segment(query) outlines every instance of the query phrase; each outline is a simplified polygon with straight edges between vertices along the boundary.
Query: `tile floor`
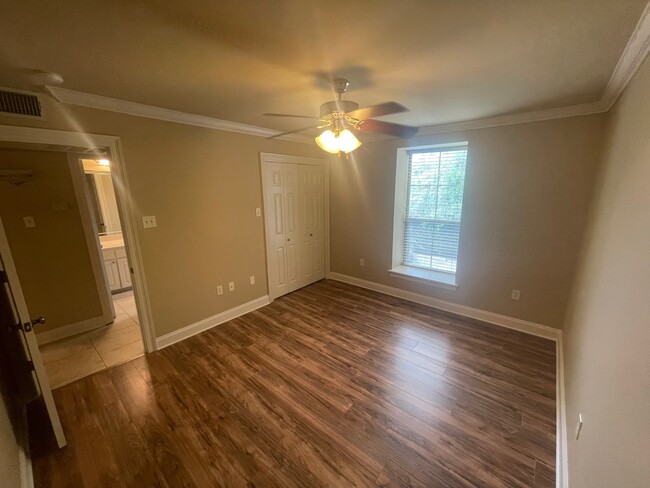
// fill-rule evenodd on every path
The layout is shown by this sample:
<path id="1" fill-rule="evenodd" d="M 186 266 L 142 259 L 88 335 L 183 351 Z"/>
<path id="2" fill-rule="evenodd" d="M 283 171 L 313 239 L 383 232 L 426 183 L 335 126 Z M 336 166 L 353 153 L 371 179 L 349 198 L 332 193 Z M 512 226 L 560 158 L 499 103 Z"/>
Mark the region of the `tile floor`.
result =
<path id="1" fill-rule="evenodd" d="M 116 317 L 114 323 L 95 330 L 48 344 L 40 347 L 42 356 L 52 389 L 59 387 L 94 373 L 131 360 L 143 355 L 144 350 L 134 297 L 132 291 L 113 295 Z"/>

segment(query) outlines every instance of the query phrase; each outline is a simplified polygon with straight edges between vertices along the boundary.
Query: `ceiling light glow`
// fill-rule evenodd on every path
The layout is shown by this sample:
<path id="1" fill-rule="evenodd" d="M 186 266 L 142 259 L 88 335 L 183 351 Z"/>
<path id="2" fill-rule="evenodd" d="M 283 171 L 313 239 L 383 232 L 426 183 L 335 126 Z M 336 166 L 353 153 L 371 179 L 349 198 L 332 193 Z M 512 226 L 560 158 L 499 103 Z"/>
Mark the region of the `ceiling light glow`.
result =
<path id="1" fill-rule="evenodd" d="M 334 131 L 328 129 L 319 136 L 314 139 L 320 148 L 329 153 L 338 154 L 342 152 L 349 153 L 360 147 L 361 143 L 351 131 L 347 129 Z"/>

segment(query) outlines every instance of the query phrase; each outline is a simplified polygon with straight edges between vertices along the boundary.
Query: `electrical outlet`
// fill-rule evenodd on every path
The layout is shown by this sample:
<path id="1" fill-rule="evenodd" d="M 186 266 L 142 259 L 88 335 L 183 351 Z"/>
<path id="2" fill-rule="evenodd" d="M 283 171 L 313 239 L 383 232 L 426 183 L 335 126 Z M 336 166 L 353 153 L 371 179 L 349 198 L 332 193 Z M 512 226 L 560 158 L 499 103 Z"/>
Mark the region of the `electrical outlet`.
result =
<path id="1" fill-rule="evenodd" d="M 146 228 L 152 228 L 157 227 L 156 217 L 154 216 L 144 216 L 142 217 L 143 227 Z"/>
<path id="2" fill-rule="evenodd" d="M 517 301 L 520 299 L 520 290 L 517 290 L 513 289 L 511 293 L 511 299 Z"/>
<path id="3" fill-rule="evenodd" d="M 235 283 L 233 282 L 229 282 L 228 287 L 229 285 L 229 291 L 235 291 Z"/>
<path id="4" fill-rule="evenodd" d="M 216 291 L 217 289 L 217 294 L 218 296 L 223 295 L 223 286 L 221 285 L 217 285 Z"/>
<path id="5" fill-rule="evenodd" d="M 261 208 L 256 208 L 255 211 L 255 213 L 257 217 L 261 217 Z"/>
<path id="6" fill-rule="evenodd" d="M 249 279 L 250 285 L 254 285 L 255 283 L 255 276 L 253 275 L 249 277 Z"/>
<path id="7" fill-rule="evenodd" d="M 365 266 L 365 260 L 364 258 L 360 258 L 359 261 L 360 266 L 363 266 L 361 267 Z"/>
<path id="8" fill-rule="evenodd" d="M 26 228 L 33 228 L 36 226 L 35 221 L 33 216 L 25 216 L 27 217 L 23 217 L 24 224 Z"/>
<path id="9" fill-rule="evenodd" d="M 582 428 L 583 422 L 582 414 L 580 413 L 579 412 L 578 421 L 576 427 L 575 437 L 577 441 L 578 440 Z"/>

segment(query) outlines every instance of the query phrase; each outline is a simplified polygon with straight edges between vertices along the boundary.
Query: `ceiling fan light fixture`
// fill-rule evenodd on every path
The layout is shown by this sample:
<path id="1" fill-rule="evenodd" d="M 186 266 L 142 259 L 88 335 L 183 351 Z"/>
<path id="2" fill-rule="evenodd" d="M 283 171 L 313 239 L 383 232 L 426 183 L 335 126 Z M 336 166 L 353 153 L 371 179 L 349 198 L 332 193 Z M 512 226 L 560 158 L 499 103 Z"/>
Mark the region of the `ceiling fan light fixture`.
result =
<path id="1" fill-rule="evenodd" d="M 325 151 L 333 154 L 337 154 L 339 152 L 339 148 L 336 134 L 332 131 L 328 129 L 323 132 L 322 134 L 315 138 L 315 140 L 318 146 Z"/>
<path id="2" fill-rule="evenodd" d="M 359 147 L 361 143 L 357 137 L 349 130 L 345 129 L 338 134 L 339 148 L 341 152 L 349 153 L 353 151 Z"/>
<path id="3" fill-rule="evenodd" d="M 318 146 L 325 151 L 332 154 L 338 154 L 342 152 L 348 153 L 353 151 L 359 147 L 361 143 L 350 130 L 346 129 L 337 132 L 327 129 L 322 134 L 315 138 L 315 140 Z"/>
<path id="4" fill-rule="evenodd" d="M 277 133 L 267 138 L 274 139 L 309 130 L 330 127 L 314 139 L 319 147 L 325 151 L 334 154 L 349 153 L 357 149 L 362 144 L 356 136 L 356 132 L 373 132 L 399 138 L 408 139 L 414 136 L 419 128 L 378 120 L 374 118 L 409 111 L 406 107 L 396 102 L 386 102 L 362 108 L 359 108 L 359 104 L 350 100 L 343 100 L 342 95 L 346 92 L 349 85 L 348 79 L 337 78 L 332 81 L 334 91 L 338 94 L 337 99 L 323 103 L 320 108 L 320 117 L 274 113 L 267 113 L 263 115 L 278 117 L 293 117 L 313 119 L 318 119 L 320 123 L 311 126 L 284 132 Z"/>

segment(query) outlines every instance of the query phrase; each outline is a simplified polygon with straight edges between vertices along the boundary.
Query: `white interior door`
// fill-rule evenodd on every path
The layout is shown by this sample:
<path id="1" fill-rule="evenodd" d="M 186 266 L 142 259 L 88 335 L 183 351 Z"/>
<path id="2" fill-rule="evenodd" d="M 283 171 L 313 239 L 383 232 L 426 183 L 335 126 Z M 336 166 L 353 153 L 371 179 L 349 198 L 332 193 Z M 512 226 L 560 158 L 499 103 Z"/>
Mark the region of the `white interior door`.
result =
<path id="1" fill-rule="evenodd" d="M 31 318 L 22 291 L 2 222 L 0 219 L 0 265 L 2 269 L 2 285 L 12 309 L 15 324 L 21 325 L 12 329 L 12 333 L 16 335 L 17 341 L 24 350 L 22 356 L 31 362 L 32 373 L 31 378 L 34 385 L 23 385 L 26 390 L 33 386 L 39 391 L 43 398 L 56 440 L 59 447 L 63 447 L 67 444 L 51 391 L 49 382 L 31 323 Z"/>
<path id="2" fill-rule="evenodd" d="M 323 170 L 322 166 L 300 165 L 299 170 L 300 212 L 301 255 L 301 281 L 304 286 L 324 278 L 324 215 Z"/>
<path id="3" fill-rule="evenodd" d="M 265 172 L 265 208 L 268 249 L 270 294 L 274 297 L 280 296 L 295 290 L 301 286 L 299 279 L 300 273 L 299 261 L 300 255 L 299 250 L 300 236 L 298 232 L 299 218 L 298 169 L 294 164 L 273 163 L 268 165 Z"/>

